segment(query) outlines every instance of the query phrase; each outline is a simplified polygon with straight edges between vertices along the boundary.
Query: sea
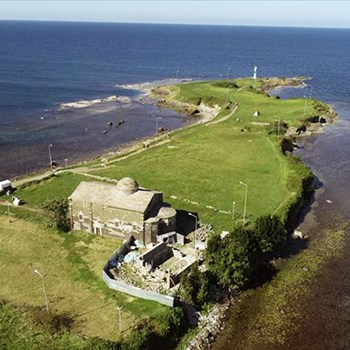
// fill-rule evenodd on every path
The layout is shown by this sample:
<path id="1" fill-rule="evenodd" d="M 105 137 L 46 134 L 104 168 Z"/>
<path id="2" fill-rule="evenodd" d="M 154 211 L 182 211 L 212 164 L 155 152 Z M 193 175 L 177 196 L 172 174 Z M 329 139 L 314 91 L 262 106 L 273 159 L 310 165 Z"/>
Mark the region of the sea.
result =
<path id="1" fill-rule="evenodd" d="M 117 149 L 126 143 L 154 135 L 158 126 L 168 129 L 179 128 L 189 122 L 188 117 L 156 106 L 155 102 L 147 99 L 138 84 L 152 84 L 192 80 L 225 79 L 228 73 L 230 78 L 253 76 L 254 65 L 260 77 L 304 76 L 310 78 L 304 88 L 283 88 L 273 92 L 283 97 L 314 97 L 329 103 L 339 113 L 339 119 L 334 125 L 326 126 L 324 135 L 310 138 L 298 154 L 317 176 L 322 185 L 304 225 L 319 228 L 327 224 L 323 220 L 327 211 L 335 210 L 347 219 L 350 215 L 350 29 L 342 29 L 181 25 L 0 21 L 0 180 L 49 168 L 49 149 L 52 157 L 60 166 L 91 158 Z M 337 274 L 329 273 L 320 278 L 315 305 L 305 312 L 305 329 L 294 341 L 294 345 L 308 344 L 308 349 L 320 349 L 328 340 L 330 347 L 336 336 L 347 344 L 350 331 L 350 305 L 348 296 L 350 292 L 350 255 L 331 269 L 337 269 Z M 312 312 L 323 299 L 322 317 L 313 317 Z M 228 336 L 226 341 L 221 339 L 222 349 L 232 345 Z M 315 336 L 321 329 L 326 339 Z M 340 313 L 343 326 L 337 328 Z M 315 333 L 306 331 L 311 323 Z M 326 330 L 322 320 L 328 320 Z M 336 292 L 329 288 L 337 285 Z"/>
<path id="2" fill-rule="evenodd" d="M 294 76 L 298 75 L 311 77 L 312 95 L 332 103 L 349 101 L 350 85 L 349 79 L 350 63 L 349 57 L 350 47 L 349 30 L 331 29 L 268 28 L 254 27 L 171 25 L 11 21 L 0 21 L 0 179 L 9 178 L 47 168 L 49 164 L 49 144 L 53 160 L 62 165 L 95 157 L 128 142 L 155 134 L 156 124 L 167 129 L 179 128 L 188 122 L 188 118 L 168 110 L 158 109 L 155 104 L 140 97 L 140 91 L 131 88 L 131 84 L 160 81 L 164 83 L 185 79 L 199 80 L 214 79 L 224 79 L 228 71 L 231 78 L 251 76 L 256 64 L 259 76 Z M 93 104 L 86 108 L 62 108 L 63 104 L 107 98 L 115 95 L 119 100 Z M 121 120 L 125 121 L 122 127 L 114 128 Z M 109 128 L 110 121 L 114 127 Z"/>

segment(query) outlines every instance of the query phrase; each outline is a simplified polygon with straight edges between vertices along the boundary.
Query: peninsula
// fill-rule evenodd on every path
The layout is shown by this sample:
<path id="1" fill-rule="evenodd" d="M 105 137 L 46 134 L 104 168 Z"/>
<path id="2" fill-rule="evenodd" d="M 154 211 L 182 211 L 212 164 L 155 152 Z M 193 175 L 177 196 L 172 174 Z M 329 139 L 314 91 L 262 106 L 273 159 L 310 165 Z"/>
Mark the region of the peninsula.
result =
<path id="1" fill-rule="evenodd" d="M 14 326 L 23 330 L 20 341 L 25 341 L 29 348 L 47 343 L 52 347 L 110 349 L 114 346 L 129 346 L 133 349 L 146 348 L 152 344 L 162 344 L 164 349 L 174 347 L 189 328 L 182 307 L 169 308 L 152 301 L 143 300 L 109 289 L 101 279 L 101 270 L 112 253 L 122 245 L 122 240 L 78 231 L 61 232 L 55 221 L 60 214 L 51 205 L 68 199 L 81 182 L 101 181 L 116 184 L 120 179 L 131 177 L 146 188 L 164 193 L 164 201 L 177 210 L 177 230 L 181 230 L 181 216 L 184 212 L 195 213 L 199 227 L 208 226 L 214 238 L 220 241 L 220 234 L 228 235 L 239 228 L 254 230 L 255 222 L 262 217 L 276 217 L 289 235 L 293 231 L 295 220 L 304 204 L 307 192 L 313 190 L 313 176 L 309 169 L 293 155 L 293 149 L 298 146 L 298 137 L 322 130 L 323 125 L 332 121 L 336 116 L 329 106 L 317 100 L 301 98 L 285 100 L 268 95 L 268 91 L 274 87 L 303 84 L 305 78 L 274 78 L 256 79 L 246 78 L 222 81 L 189 82 L 149 88 L 149 96 L 158 101 L 159 107 L 176 109 L 196 120 L 192 125 L 171 132 L 159 130 L 156 136 L 117 153 L 63 169 L 57 169 L 45 175 L 15 183 L 16 194 L 25 204 L 18 207 L 11 204 L 7 196 L 1 196 L 0 235 L 3 249 L 0 281 L 4 288 L 0 291 L 1 314 L 11 320 L 12 327 L 3 330 L 11 341 L 15 341 Z M 41 281 L 35 271 L 44 271 L 50 312 L 43 310 Z M 199 302 L 198 289 L 193 304 L 200 309 L 205 305 Z M 226 281 L 220 281 L 222 289 L 231 290 L 233 286 Z M 186 299 L 180 282 L 179 300 Z M 212 255 L 209 270 L 215 275 Z M 239 284 L 237 279 L 228 278 L 229 282 Z M 200 119 L 203 112 L 207 118 Z"/>

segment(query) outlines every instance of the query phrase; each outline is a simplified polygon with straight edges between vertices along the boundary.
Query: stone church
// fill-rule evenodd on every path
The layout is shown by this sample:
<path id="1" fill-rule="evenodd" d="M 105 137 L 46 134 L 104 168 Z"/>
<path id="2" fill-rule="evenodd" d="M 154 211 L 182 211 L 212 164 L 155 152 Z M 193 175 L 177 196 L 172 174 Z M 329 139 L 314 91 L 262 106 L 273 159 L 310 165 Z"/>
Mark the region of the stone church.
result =
<path id="1" fill-rule="evenodd" d="M 157 243 L 157 236 L 169 232 L 176 231 L 176 211 L 163 203 L 163 193 L 158 191 L 149 190 L 140 188 L 136 181 L 128 177 L 118 180 L 117 185 L 101 182 L 81 182 L 69 198 L 69 210 L 72 229 L 91 233 L 99 235 L 105 235 L 127 239 L 132 235 L 146 244 L 152 242 Z"/>

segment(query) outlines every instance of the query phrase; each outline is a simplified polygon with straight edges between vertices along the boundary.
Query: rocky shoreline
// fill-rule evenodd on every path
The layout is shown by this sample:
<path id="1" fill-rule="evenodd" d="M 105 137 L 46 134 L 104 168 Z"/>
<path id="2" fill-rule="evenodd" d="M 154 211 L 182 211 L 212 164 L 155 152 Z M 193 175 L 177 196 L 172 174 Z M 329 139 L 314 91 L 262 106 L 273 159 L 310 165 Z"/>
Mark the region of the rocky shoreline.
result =
<path id="1" fill-rule="evenodd" d="M 232 295 L 231 297 L 227 297 L 221 302 L 214 305 L 211 310 L 207 315 L 201 315 L 199 321 L 198 327 L 198 331 L 195 337 L 191 340 L 185 350 L 208 350 L 214 342 L 219 333 L 223 330 L 224 326 L 225 318 L 226 313 L 230 306 L 234 303 L 235 299 Z"/>

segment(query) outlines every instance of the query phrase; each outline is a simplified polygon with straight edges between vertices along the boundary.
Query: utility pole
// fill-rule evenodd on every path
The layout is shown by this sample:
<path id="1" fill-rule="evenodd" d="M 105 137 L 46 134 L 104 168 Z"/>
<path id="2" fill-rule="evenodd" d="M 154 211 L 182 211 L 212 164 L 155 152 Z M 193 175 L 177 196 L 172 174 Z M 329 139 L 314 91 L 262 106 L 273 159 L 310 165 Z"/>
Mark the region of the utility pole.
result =
<path id="1" fill-rule="evenodd" d="M 10 205 L 9 203 L 8 206 L 7 210 L 8 209 L 7 211 L 8 217 L 8 221 L 10 224 L 11 220 Z"/>
<path id="2" fill-rule="evenodd" d="M 48 146 L 49 155 L 50 167 L 52 173 L 53 171 L 53 166 L 52 162 L 53 164 L 52 158 L 51 147 L 54 145 L 50 144 Z"/>
<path id="3" fill-rule="evenodd" d="M 159 120 L 163 119 L 160 117 L 156 117 L 156 135 L 158 135 L 158 120 Z"/>
<path id="4" fill-rule="evenodd" d="M 235 223 L 235 221 L 234 223 L 235 211 L 235 206 L 236 204 L 233 200 L 232 205 L 232 218 L 233 228 Z"/>
<path id="5" fill-rule="evenodd" d="M 307 100 L 308 102 L 307 96 L 304 95 L 303 97 L 305 98 L 304 108 L 304 112 L 303 117 L 305 117 L 307 105 Z"/>
<path id="6" fill-rule="evenodd" d="M 121 311 L 123 307 L 119 306 L 121 307 L 117 307 L 118 311 L 119 319 L 119 332 L 121 335 L 122 329 L 122 324 Z"/>
<path id="7" fill-rule="evenodd" d="M 244 207 L 243 220 L 244 226 L 246 222 L 246 211 L 247 201 L 248 185 L 242 182 L 240 182 L 241 185 L 245 187 L 245 196 Z"/>

